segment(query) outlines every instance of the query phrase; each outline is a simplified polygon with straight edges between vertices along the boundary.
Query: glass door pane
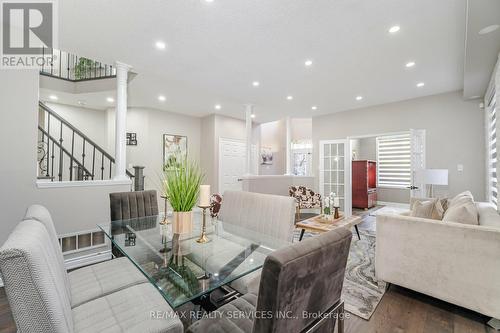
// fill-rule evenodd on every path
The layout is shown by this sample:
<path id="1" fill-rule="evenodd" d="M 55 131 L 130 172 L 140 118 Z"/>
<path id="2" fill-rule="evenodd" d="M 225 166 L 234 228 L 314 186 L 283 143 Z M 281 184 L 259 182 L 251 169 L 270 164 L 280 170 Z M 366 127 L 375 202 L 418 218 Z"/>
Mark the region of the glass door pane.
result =
<path id="1" fill-rule="evenodd" d="M 350 210 L 346 205 L 346 186 L 345 182 L 347 178 L 346 174 L 349 170 L 346 170 L 346 162 L 351 158 L 346 155 L 346 140 L 337 140 L 335 141 L 324 141 L 320 143 L 320 156 L 320 190 L 323 198 L 333 193 L 339 198 L 340 204 L 340 211 L 348 213 L 345 215 L 350 215 Z"/>

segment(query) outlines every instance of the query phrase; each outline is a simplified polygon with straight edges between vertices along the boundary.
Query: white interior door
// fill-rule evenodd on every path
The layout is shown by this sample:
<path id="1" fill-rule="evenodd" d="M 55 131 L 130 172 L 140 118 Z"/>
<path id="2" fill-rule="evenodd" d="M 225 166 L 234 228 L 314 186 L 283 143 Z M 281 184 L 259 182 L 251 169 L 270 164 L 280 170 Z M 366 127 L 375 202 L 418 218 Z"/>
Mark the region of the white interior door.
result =
<path id="1" fill-rule="evenodd" d="M 221 139 L 219 141 L 219 193 L 223 193 L 227 190 L 235 190 L 242 191 L 242 182 L 239 180 L 245 172 L 246 150 L 246 146 L 244 141 L 228 139 Z"/>
<path id="2" fill-rule="evenodd" d="M 332 192 L 340 197 L 340 209 L 347 216 L 352 215 L 352 204 L 350 184 L 351 165 L 350 148 L 349 140 L 345 139 L 341 140 L 334 140 L 320 141 L 319 179 L 320 191 L 323 198 Z"/>
<path id="3" fill-rule="evenodd" d="M 426 167 L 426 131 L 423 129 L 410 129 L 411 137 L 411 168 L 412 182 L 410 187 L 411 193 L 411 197 L 426 197 L 426 185 L 424 180 L 423 173 Z"/>

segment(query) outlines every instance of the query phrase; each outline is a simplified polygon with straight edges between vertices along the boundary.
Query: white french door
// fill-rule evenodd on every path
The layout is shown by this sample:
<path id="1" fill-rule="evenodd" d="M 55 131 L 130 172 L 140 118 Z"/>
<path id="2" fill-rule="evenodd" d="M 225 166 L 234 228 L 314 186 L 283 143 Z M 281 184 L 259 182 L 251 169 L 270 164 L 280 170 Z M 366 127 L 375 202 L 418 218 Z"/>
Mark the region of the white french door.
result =
<path id="1" fill-rule="evenodd" d="M 411 176 L 412 176 L 410 189 L 411 191 L 411 197 L 417 197 L 422 198 L 427 196 L 426 190 L 426 186 L 424 178 L 424 171 L 426 167 L 426 133 L 425 129 L 410 129 L 411 141 Z"/>
<path id="2" fill-rule="evenodd" d="M 352 204 L 350 183 L 351 165 L 351 153 L 350 142 L 346 139 L 340 140 L 330 140 L 320 141 L 319 180 L 320 192 L 323 198 L 333 192 L 340 198 L 340 209 L 347 216 L 352 215 Z"/>

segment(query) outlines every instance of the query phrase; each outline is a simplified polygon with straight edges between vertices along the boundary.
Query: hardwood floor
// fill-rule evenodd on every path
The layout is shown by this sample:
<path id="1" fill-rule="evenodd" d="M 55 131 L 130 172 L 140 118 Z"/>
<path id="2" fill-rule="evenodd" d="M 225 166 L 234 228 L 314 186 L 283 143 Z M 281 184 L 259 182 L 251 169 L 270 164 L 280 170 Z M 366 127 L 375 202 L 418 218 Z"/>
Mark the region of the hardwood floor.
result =
<path id="1" fill-rule="evenodd" d="M 392 285 L 386 293 L 370 320 L 367 321 L 353 315 L 345 319 L 345 333 L 492 333 L 496 331 L 485 324 L 490 319 L 481 315 L 412 291 Z M 16 329 L 3 288 L 0 288 L 0 333 L 15 333 Z"/>
<path id="2" fill-rule="evenodd" d="M 496 331 L 485 324 L 490 319 L 479 314 L 395 285 L 391 285 L 369 321 L 364 320 L 351 314 L 345 321 L 345 333 L 492 333 Z M 0 288 L 0 333 L 15 333 L 16 329 L 3 288 Z M 375 219 L 365 214 L 359 229 L 375 229 Z"/>

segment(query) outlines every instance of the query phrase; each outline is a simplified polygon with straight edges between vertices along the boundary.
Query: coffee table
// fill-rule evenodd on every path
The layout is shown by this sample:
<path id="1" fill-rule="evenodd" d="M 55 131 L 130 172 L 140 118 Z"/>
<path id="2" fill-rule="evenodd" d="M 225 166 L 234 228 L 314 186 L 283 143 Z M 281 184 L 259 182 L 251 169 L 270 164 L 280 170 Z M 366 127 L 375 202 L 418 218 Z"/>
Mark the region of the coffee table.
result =
<path id="1" fill-rule="evenodd" d="M 362 222 L 361 218 L 357 216 L 344 217 L 337 219 L 328 221 L 321 215 L 316 216 L 296 223 L 296 228 L 302 229 L 300 234 L 299 241 L 301 241 L 306 230 L 308 231 L 320 233 L 326 232 L 341 227 L 350 228 L 354 226 L 359 240 L 360 238 L 359 231 L 357 225 Z"/>

